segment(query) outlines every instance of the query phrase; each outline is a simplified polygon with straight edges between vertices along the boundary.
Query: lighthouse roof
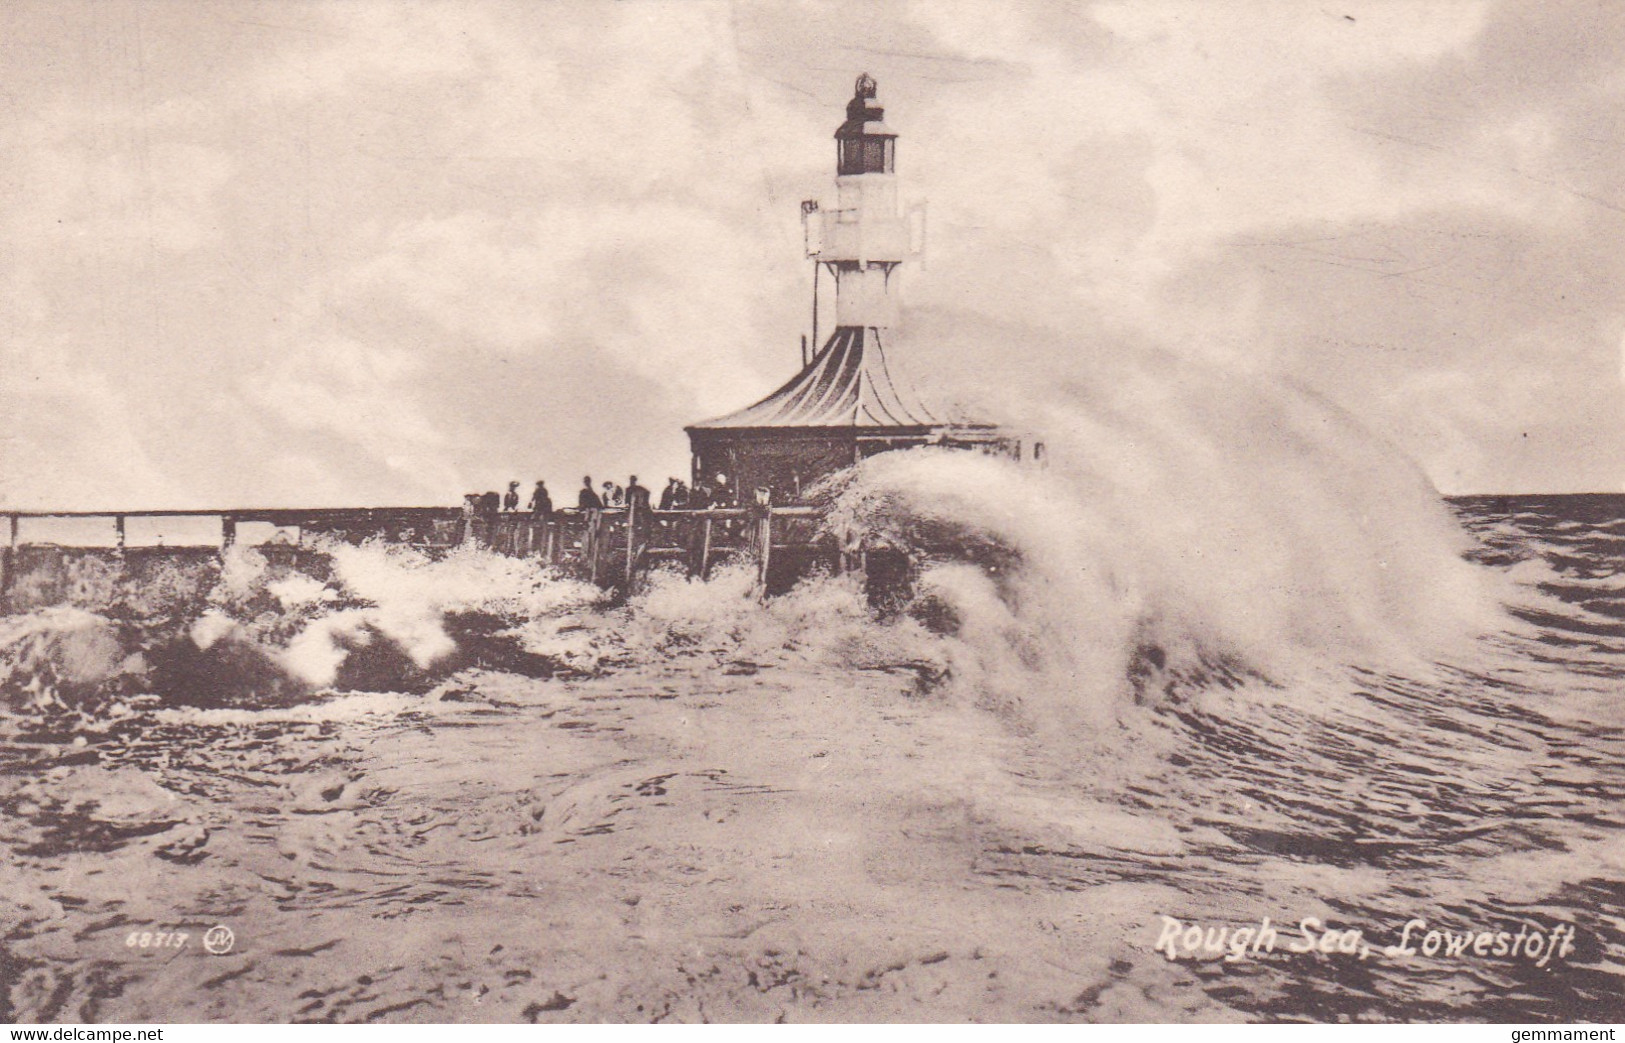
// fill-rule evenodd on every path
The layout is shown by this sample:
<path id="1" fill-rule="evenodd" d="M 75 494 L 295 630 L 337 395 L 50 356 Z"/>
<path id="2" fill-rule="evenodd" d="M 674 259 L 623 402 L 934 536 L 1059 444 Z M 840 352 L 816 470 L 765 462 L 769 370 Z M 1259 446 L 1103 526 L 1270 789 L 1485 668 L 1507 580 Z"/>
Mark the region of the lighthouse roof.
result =
<path id="1" fill-rule="evenodd" d="M 904 383 L 895 378 L 887 361 L 879 327 L 839 327 L 818 354 L 797 376 L 764 399 L 738 412 L 694 425 L 689 430 L 757 428 L 916 428 L 952 425 L 961 422 L 940 410 L 929 407 Z"/>
<path id="2" fill-rule="evenodd" d="M 884 110 L 878 102 L 876 81 L 865 72 L 856 80 L 853 97 L 849 102 L 846 110 L 847 118 L 835 132 L 836 139 L 845 139 L 859 137 L 879 137 L 894 138 L 899 136 L 883 123 Z"/>

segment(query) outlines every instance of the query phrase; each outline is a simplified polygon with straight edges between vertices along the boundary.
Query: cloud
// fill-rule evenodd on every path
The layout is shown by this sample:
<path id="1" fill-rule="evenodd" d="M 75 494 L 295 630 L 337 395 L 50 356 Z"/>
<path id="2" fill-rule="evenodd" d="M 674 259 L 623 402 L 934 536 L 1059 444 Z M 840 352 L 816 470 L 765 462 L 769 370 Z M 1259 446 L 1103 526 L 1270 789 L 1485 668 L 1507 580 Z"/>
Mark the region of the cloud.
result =
<path id="1" fill-rule="evenodd" d="M 950 311 L 1074 330 L 1083 352 L 1124 339 L 1308 384 L 1407 449 L 1449 490 L 1617 487 L 1625 443 L 1619 408 L 1625 183 L 1613 153 L 1623 130 L 1620 14 L 1613 5 L 1478 3 L 1303 5 L 873 3 L 9 3 L 0 15 L 0 140 L 11 158 L 0 178 L 14 204 L 0 211 L 0 390 L 28 401 L 7 430 L 50 466 L 3 474 L 12 502 L 48 503 L 111 494 L 190 507 L 230 502 L 441 502 L 518 477 L 685 470 L 684 424 L 748 404 L 793 373 L 810 306 L 796 201 L 831 194 L 832 134 L 857 71 L 871 71 L 897 129 L 904 198 L 929 201 L 927 266 L 904 271 L 905 300 L 921 317 Z M 1020 353 L 989 349 L 990 379 L 1016 383 Z"/>
<path id="2" fill-rule="evenodd" d="M 98 249 L 109 252 L 127 249 L 131 243 L 166 252 L 183 252 L 196 249 L 218 232 L 213 218 L 214 196 L 231 175 L 231 162 L 220 150 L 177 142 L 160 143 L 134 151 L 105 151 L 81 142 L 76 149 L 63 141 L 51 147 L 37 147 L 25 153 L 33 162 L 21 171 L 14 170 L 18 190 L 32 204 L 6 223 L 8 234 L 39 250 L 72 242 L 76 250 Z"/>
<path id="3" fill-rule="evenodd" d="M 977 310 L 1070 325 L 1083 341 L 1129 335 L 1199 358 L 1278 372 L 1343 404 L 1425 464 L 1445 490 L 1612 488 L 1620 482 L 1620 385 L 1611 379 L 1621 321 L 1617 166 L 1598 151 L 1617 136 L 1622 111 L 1619 78 L 1595 75 L 1618 49 L 1617 14 L 1592 4 L 1537 12 L 1518 4 L 1360 6 L 1341 13 L 1266 5 L 1210 11 L 1190 5 L 1096 5 L 1092 20 L 1109 35 L 1054 32 L 1054 9 L 1025 7 L 1027 32 L 1043 24 L 1046 38 L 961 32 L 967 50 L 1005 61 L 996 76 L 943 89 L 942 110 L 923 113 L 927 142 L 951 142 L 952 158 L 932 169 L 935 262 L 925 297 L 936 308 L 969 301 Z M 1518 40 L 1528 36 L 1533 64 L 1525 69 Z M 1565 71 L 1563 55 L 1577 48 L 1575 71 Z"/>
<path id="4" fill-rule="evenodd" d="M 136 411 L 128 394 L 100 372 L 88 372 L 68 364 L 66 353 L 39 352 L 25 359 L 21 352 L 9 351 L 3 356 L 6 376 L 0 377 L 0 413 L 6 417 L 6 430 L 0 445 L 0 501 L 39 506 L 59 506 L 61 501 L 41 502 L 38 491 L 47 488 L 71 503 L 89 508 L 146 506 L 179 492 L 168 480 L 164 468 L 137 436 Z M 116 469 L 105 466 L 109 455 L 119 460 Z M 62 431 L 73 431 L 76 437 L 61 438 Z"/>

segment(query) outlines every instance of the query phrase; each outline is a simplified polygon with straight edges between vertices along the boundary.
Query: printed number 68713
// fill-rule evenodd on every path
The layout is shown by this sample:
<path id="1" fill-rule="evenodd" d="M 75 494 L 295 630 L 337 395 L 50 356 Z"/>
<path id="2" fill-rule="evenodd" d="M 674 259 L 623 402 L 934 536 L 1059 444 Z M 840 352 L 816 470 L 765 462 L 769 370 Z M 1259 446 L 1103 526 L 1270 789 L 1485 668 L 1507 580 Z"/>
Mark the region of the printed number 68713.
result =
<path id="1" fill-rule="evenodd" d="M 129 933 L 125 943 L 128 948 L 180 948 L 186 945 L 189 934 L 183 931 L 142 931 Z"/>

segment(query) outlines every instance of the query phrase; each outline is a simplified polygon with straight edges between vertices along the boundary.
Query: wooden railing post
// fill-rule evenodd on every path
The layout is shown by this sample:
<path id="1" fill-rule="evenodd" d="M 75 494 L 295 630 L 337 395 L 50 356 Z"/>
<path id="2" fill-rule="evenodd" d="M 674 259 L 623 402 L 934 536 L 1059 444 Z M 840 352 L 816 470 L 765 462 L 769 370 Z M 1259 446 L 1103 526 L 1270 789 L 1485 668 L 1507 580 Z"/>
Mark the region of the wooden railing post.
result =
<path id="1" fill-rule="evenodd" d="M 627 505 L 626 528 L 626 546 L 624 580 L 625 589 L 629 591 L 632 583 L 636 554 L 636 535 L 637 507 L 635 503 Z"/>
<path id="2" fill-rule="evenodd" d="M 699 563 L 698 574 L 702 582 L 708 579 L 708 569 L 712 544 L 714 519 L 708 511 L 704 517 L 702 547 Z"/>
<path id="3" fill-rule="evenodd" d="M 765 593 L 768 579 L 772 549 L 772 509 L 765 505 L 760 508 L 761 513 L 757 524 L 756 541 L 758 545 L 758 583 Z"/>
<path id="4" fill-rule="evenodd" d="M 19 536 L 19 516 L 14 513 L 8 516 L 8 536 L 7 545 L 0 549 L 0 608 L 5 608 L 4 599 L 9 589 L 14 570 Z"/>
<path id="5" fill-rule="evenodd" d="M 114 521 L 115 525 L 116 546 L 119 550 L 123 550 L 126 545 L 126 519 L 123 514 L 115 515 Z"/>
<path id="6" fill-rule="evenodd" d="M 596 582 L 596 566 L 597 562 L 595 532 L 595 511 L 588 509 L 583 512 L 582 519 L 582 551 L 585 558 L 590 582 Z"/>
<path id="7" fill-rule="evenodd" d="M 234 545 L 237 537 L 236 518 L 229 515 L 221 515 L 222 550 L 228 549 Z"/>
<path id="8" fill-rule="evenodd" d="M 589 516 L 587 526 L 586 544 L 589 558 L 589 580 L 594 584 L 598 584 L 600 569 L 600 560 L 605 539 L 604 524 L 604 511 L 600 509 L 593 509 L 588 512 Z"/>

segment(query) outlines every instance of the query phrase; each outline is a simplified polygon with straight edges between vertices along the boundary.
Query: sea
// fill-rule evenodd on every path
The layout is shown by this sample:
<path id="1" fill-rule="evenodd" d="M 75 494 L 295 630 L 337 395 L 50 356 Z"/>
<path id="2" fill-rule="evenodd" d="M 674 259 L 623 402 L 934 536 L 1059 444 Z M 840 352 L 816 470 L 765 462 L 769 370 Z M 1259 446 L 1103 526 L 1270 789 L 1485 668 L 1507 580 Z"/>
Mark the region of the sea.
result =
<path id="1" fill-rule="evenodd" d="M 841 507 L 895 547 L 930 544 L 910 598 L 878 605 L 848 576 L 811 576 L 788 595 L 761 599 L 747 568 L 703 581 L 660 574 L 623 602 L 525 561 L 464 549 L 438 559 L 401 547 L 330 545 L 318 569 L 244 549 L 132 583 L 104 558 L 84 557 L 57 603 L 19 606 L 0 622 L 0 1022 L 780 1021 L 1619 1022 L 1625 1006 L 1625 495 L 1439 498 L 1341 457 L 1335 479 L 1253 479 L 1207 466 L 1166 486 L 1133 454 L 1039 477 L 992 461 L 895 454 Z"/>

